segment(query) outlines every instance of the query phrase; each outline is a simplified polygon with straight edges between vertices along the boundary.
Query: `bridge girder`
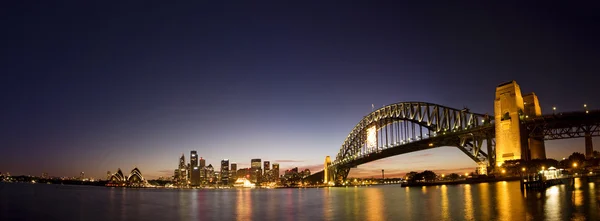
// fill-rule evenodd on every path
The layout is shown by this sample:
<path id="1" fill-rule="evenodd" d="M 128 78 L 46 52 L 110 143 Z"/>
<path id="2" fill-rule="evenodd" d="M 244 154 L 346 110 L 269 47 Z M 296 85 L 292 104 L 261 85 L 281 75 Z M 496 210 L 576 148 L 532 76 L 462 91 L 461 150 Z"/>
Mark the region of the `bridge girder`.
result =
<path id="1" fill-rule="evenodd" d="M 345 179 L 350 169 L 360 164 L 387 157 L 404 153 L 444 146 L 454 146 L 458 148 L 476 162 L 481 163 L 486 161 L 491 162 L 489 158 L 496 154 L 490 153 L 486 154 L 481 148 L 484 140 L 488 140 L 488 152 L 493 152 L 493 130 L 492 121 L 489 116 L 470 112 L 466 109 L 461 110 L 430 103 L 420 102 L 402 102 L 385 106 L 367 115 L 354 127 L 345 140 L 331 167 L 337 179 Z M 381 148 L 377 143 L 377 148 L 365 152 L 367 129 L 374 126 L 378 129 L 386 130 L 386 144 Z M 412 137 L 400 143 L 397 138 L 391 137 L 397 142 L 392 144 L 388 143 L 388 130 L 394 135 L 394 127 L 397 134 L 401 129 L 399 125 L 401 121 L 406 129 L 410 124 L 412 128 Z M 419 135 L 415 135 L 415 126 L 419 127 Z M 422 133 L 426 129 L 425 138 Z"/>
<path id="2" fill-rule="evenodd" d="M 567 139 L 574 138 L 578 138 L 588 136 L 600 136 L 600 111 L 589 111 L 585 112 L 575 112 L 546 115 L 531 119 L 526 120 L 523 122 L 529 132 L 529 137 L 541 138 L 545 140 Z"/>

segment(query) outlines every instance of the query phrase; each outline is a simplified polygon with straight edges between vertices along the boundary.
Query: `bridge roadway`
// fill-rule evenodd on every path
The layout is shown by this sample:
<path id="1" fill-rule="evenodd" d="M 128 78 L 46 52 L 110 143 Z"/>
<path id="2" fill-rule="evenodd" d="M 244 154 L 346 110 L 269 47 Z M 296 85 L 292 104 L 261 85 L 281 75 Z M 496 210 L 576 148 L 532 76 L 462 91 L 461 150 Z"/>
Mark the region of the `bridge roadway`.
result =
<path id="1" fill-rule="evenodd" d="M 495 157 L 494 138 L 495 132 L 494 121 L 484 124 L 464 130 L 452 131 L 445 133 L 441 133 L 422 139 L 415 139 L 415 141 L 394 145 L 387 148 L 379 147 L 373 151 L 351 155 L 344 155 L 341 151 L 349 151 L 342 148 L 338 156 L 345 156 L 341 159 L 336 159 L 333 164 L 329 166 L 329 171 L 334 174 L 335 180 L 346 179 L 350 169 L 366 163 L 393 156 L 402 154 L 445 146 L 452 146 L 456 147 L 467 155 L 476 162 L 481 163 L 483 162 L 492 167 Z M 522 123 L 526 129 L 530 132 L 529 136 L 543 136 L 544 140 L 562 139 L 600 136 L 600 110 L 590 110 L 592 111 L 570 112 L 558 113 L 529 118 L 528 116 L 523 116 Z M 315 180 L 322 181 L 324 177 L 323 170 L 312 175 L 308 180 Z M 487 141 L 487 153 L 482 150 L 481 147 L 484 140 Z M 359 138 L 359 142 L 365 142 L 365 141 Z M 360 136 L 365 134 L 359 132 Z"/>

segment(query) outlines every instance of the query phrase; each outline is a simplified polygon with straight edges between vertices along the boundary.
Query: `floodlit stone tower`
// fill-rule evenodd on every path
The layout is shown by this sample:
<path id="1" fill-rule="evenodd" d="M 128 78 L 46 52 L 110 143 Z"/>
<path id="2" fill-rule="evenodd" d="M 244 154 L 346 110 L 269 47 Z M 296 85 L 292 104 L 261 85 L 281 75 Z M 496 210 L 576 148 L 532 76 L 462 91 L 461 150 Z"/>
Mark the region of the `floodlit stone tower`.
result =
<path id="1" fill-rule="evenodd" d="M 545 159 L 545 148 L 543 138 L 530 138 L 527 129 L 521 125 L 521 121 L 541 115 L 541 110 L 537 96 L 533 93 L 522 96 L 519 85 L 514 80 L 500 85 L 496 89 L 496 96 L 494 104 L 495 125 L 496 135 L 496 165 L 501 167 L 505 160 L 524 159 L 524 160 L 537 159 Z"/>
<path id="2" fill-rule="evenodd" d="M 541 116 L 542 115 L 541 108 L 539 104 L 538 98 L 535 93 L 531 93 L 523 96 L 524 105 L 524 109 L 525 119 Z M 528 144 L 530 156 L 530 159 L 546 159 L 545 148 L 543 137 L 539 136 L 531 137 L 528 136 Z"/>
<path id="3" fill-rule="evenodd" d="M 328 168 L 331 164 L 331 161 L 330 156 L 326 156 L 324 166 L 324 181 L 322 181 L 326 184 L 331 180 L 329 176 L 331 176 L 331 174 L 329 174 Z"/>
<path id="4" fill-rule="evenodd" d="M 496 91 L 496 97 L 494 103 L 495 126 L 496 136 L 496 165 L 501 167 L 505 160 L 522 159 L 528 159 L 526 151 L 522 151 L 523 147 L 527 145 L 522 138 L 522 128 L 520 126 L 520 116 L 523 114 L 524 104 L 519 85 L 514 80 L 497 86 Z"/>

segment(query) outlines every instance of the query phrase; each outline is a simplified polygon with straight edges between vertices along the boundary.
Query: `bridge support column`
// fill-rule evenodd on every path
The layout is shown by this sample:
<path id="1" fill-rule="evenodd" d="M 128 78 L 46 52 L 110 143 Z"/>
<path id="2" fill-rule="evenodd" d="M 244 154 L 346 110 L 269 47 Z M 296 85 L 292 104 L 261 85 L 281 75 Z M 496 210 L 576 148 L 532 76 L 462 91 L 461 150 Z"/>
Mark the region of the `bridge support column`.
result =
<path id="1" fill-rule="evenodd" d="M 586 159 L 594 158 L 593 157 L 593 148 L 592 137 L 589 131 L 585 133 L 585 153 Z"/>

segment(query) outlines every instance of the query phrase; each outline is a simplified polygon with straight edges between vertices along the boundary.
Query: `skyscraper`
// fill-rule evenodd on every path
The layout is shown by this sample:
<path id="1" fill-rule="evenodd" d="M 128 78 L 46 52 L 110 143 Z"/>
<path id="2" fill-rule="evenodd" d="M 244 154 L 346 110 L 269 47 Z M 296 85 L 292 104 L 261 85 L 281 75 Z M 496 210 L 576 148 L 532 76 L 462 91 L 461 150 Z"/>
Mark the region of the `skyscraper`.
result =
<path id="1" fill-rule="evenodd" d="M 211 184 L 215 182 L 217 180 L 214 177 L 214 169 L 212 165 L 213 164 L 209 164 L 206 168 L 205 170 L 206 174 L 206 183 L 211 183 Z"/>
<path id="2" fill-rule="evenodd" d="M 263 164 L 263 170 L 262 181 L 265 182 L 270 182 L 271 180 L 270 166 L 270 162 L 268 161 L 264 161 Z"/>
<path id="3" fill-rule="evenodd" d="M 201 157 L 199 161 L 199 167 L 202 168 L 206 167 L 205 163 L 206 163 L 205 159 L 204 159 Z"/>
<path id="4" fill-rule="evenodd" d="M 198 166 L 198 158 L 197 151 L 193 150 L 190 153 L 190 160 L 191 184 L 194 186 L 199 186 L 200 184 L 200 169 Z"/>
<path id="5" fill-rule="evenodd" d="M 183 153 L 179 160 L 179 173 L 177 178 L 178 180 L 179 185 L 187 185 L 187 166 L 185 162 L 185 158 Z"/>
<path id="6" fill-rule="evenodd" d="M 230 181 L 232 178 L 234 182 L 236 178 L 237 180 L 237 163 L 234 162 L 230 164 Z"/>
<path id="7" fill-rule="evenodd" d="M 191 167 L 197 167 L 198 165 L 198 158 L 197 151 L 193 150 L 192 150 L 190 154 L 190 159 Z"/>
<path id="8" fill-rule="evenodd" d="M 272 181 L 277 182 L 279 181 L 279 167 L 280 167 L 278 163 L 274 163 L 273 165 L 272 174 L 274 180 Z"/>
<path id="9" fill-rule="evenodd" d="M 250 181 L 256 183 L 260 183 L 261 181 L 262 170 L 261 169 L 261 159 L 251 159 L 251 176 Z"/>
<path id="10" fill-rule="evenodd" d="M 220 169 L 221 183 L 223 185 L 228 185 L 229 183 L 229 160 L 227 159 L 223 159 L 221 162 L 221 171 Z"/>
<path id="11" fill-rule="evenodd" d="M 207 178 L 207 169 L 205 164 L 206 162 L 204 161 L 206 160 L 201 157 L 199 161 L 200 179 L 200 183 L 202 184 L 206 184 Z"/>

